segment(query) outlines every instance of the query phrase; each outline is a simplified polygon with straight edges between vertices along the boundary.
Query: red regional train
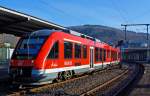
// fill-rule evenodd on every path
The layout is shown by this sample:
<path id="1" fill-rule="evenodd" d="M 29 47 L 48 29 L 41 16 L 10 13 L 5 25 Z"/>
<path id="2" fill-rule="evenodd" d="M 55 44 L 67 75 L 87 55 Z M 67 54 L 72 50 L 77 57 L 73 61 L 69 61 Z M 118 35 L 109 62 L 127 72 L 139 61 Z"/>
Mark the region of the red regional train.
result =
<path id="1" fill-rule="evenodd" d="M 37 84 L 51 83 L 53 80 L 57 79 L 64 80 L 72 77 L 73 75 L 80 74 L 91 71 L 92 70 L 97 70 L 106 67 L 111 64 L 118 64 L 120 60 L 120 50 L 117 48 L 112 47 L 105 43 L 99 40 L 83 34 L 74 31 L 68 30 L 63 31 L 53 30 L 43 29 L 32 33 L 25 36 L 20 39 L 11 58 L 9 72 L 10 76 L 16 81 L 19 82 L 23 81 L 24 83 Z"/>

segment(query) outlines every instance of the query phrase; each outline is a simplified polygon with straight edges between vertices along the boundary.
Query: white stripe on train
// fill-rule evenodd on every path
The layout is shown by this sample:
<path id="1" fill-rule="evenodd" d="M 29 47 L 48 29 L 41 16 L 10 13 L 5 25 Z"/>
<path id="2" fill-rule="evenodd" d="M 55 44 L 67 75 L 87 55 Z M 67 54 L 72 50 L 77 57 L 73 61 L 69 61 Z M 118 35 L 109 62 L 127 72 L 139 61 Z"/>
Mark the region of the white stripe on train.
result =
<path id="1" fill-rule="evenodd" d="M 81 69 L 86 68 L 90 68 L 90 64 L 87 65 L 77 66 L 66 67 L 60 68 L 50 69 L 46 69 L 34 70 L 36 69 L 32 70 L 32 74 L 43 74 L 52 73 L 64 71 L 71 70 Z M 106 65 L 112 63 L 118 63 L 119 62 L 117 59 L 116 61 L 110 62 L 104 62 L 103 65 Z M 103 64 L 101 63 L 96 63 L 98 64 L 94 64 L 94 66 L 100 66 Z"/>

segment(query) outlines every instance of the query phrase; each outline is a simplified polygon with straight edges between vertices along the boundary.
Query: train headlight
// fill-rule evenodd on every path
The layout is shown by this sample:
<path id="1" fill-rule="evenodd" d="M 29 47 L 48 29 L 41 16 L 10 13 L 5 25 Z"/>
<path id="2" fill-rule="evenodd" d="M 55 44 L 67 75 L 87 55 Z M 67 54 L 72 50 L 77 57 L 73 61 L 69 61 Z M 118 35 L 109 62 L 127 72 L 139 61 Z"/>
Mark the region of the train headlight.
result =
<path id="1" fill-rule="evenodd" d="M 34 64 L 34 60 L 31 60 L 31 64 L 33 65 Z"/>

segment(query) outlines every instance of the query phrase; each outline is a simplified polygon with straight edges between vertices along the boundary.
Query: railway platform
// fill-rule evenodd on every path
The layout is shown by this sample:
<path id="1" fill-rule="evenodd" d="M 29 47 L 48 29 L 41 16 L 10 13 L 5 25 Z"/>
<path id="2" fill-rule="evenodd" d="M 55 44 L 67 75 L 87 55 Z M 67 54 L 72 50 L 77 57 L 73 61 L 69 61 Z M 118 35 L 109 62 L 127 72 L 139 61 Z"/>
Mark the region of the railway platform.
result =
<path id="1" fill-rule="evenodd" d="M 141 79 L 140 80 L 135 86 L 129 95 L 130 96 L 150 96 L 150 64 L 143 64 L 144 66 L 144 70 L 145 68 L 144 73 Z"/>

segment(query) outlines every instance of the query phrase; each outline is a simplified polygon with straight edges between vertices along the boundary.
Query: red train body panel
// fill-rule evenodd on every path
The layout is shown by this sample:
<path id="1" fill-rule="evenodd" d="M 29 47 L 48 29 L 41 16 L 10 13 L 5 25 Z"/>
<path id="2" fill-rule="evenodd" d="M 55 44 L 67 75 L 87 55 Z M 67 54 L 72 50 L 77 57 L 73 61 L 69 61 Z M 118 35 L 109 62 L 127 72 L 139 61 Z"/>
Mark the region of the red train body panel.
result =
<path id="1" fill-rule="evenodd" d="M 105 43 L 99 41 L 92 40 L 87 36 L 78 36 L 61 31 L 43 30 L 42 30 L 35 32 L 30 34 L 30 35 L 25 37 L 20 40 L 13 54 L 10 65 L 10 72 L 9 72 L 12 77 L 18 77 L 16 78 L 23 77 L 30 77 L 33 79 L 38 79 L 34 81 L 39 81 L 39 82 L 43 81 L 47 81 L 58 77 L 58 73 L 70 70 L 70 71 L 74 71 L 76 73 L 85 72 L 91 69 L 91 68 L 95 69 L 99 69 L 101 67 L 100 66 L 109 64 L 114 63 L 118 63 L 120 60 L 120 50 L 116 48 L 114 48 Z"/>

